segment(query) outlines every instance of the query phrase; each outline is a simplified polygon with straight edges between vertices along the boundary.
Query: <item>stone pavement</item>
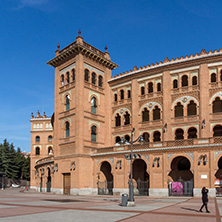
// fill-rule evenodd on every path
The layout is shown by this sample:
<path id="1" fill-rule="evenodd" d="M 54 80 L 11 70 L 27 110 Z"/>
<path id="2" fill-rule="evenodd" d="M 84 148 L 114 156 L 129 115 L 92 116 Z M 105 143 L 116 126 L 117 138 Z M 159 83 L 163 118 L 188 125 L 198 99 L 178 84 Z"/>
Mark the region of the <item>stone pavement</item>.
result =
<path id="1" fill-rule="evenodd" d="M 106 221 L 104 222 L 122 221 L 126 222 L 147 221 L 158 222 L 162 221 L 167 222 L 183 222 L 187 221 L 196 222 L 221 222 L 222 210 L 222 198 L 210 198 L 209 205 L 209 209 L 211 213 L 203 213 L 198 212 L 201 205 L 201 198 L 181 197 L 165 197 L 161 198 L 147 197 L 135 197 L 136 205 L 135 207 L 123 207 L 119 205 L 121 202 L 121 197 L 113 196 L 79 196 L 57 195 L 46 193 L 38 193 L 34 191 L 25 191 L 19 188 L 9 188 L 4 191 L 0 190 L 0 222 L 4 221 L 23 222 L 30 221 L 34 222 L 41 221 L 51 221 L 55 222 L 59 221 L 94 222 L 94 221 L 99 222 Z"/>

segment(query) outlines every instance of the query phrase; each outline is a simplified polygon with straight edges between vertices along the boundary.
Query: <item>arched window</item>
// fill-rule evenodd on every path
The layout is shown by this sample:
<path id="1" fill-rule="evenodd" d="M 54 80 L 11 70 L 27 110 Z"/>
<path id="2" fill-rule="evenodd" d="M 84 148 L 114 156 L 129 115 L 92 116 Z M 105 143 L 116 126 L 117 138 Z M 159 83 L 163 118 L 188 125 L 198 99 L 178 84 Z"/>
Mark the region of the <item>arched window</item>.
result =
<path id="1" fill-rule="evenodd" d="M 197 85 L 197 76 L 193 76 L 192 81 L 192 85 Z"/>
<path id="2" fill-rule="evenodd" d="M 124 98 L 124 90 L 120 90 L 120 99 L 123 100 Z"/>
<path id="3" fill-rule="evenodd" d="M 148 93 L 153 93 L 153 84 L 154 83 L 150 82 L 148 84 Z"/>
<path id="4" fill-rule="evenodd" d="M 118 135 L 115 139 L 115 143 L 119 143 L 121 140 L 121 139 Z"/>
<path id="5" fill-rule="evenodd" d="M 66 75 L 66 82 L 68 85 L 70 81 L 69 76 L 69 72 L 67 72 Z"/>
<path id="6" fill-rule="evenodd" d="M 97 104 L 96 103 L 96 98 L 94 97 L 92 97 L 91 102 L 91 113 L 97 114 L 96 113 L 97 109 L 96 111 Z"/>
<path id="7" fill-rule="evenodd" d="M 157 90 L 158 92 L 161 91 L 161 83 L 158 83 L 157 86 Z"/>
<path id="8" fill-rule="evenodd" d="M 160 118 L 160 108 L 158 106 L 154 106 L 156 107 L 153 109 L 153 120 L 159 120 Z"/>
<path id="9" fill-rule="evenodd" d="M 114 94 L 114 101 L 117 102 L 117 94 Z"/>
<path id="10" fill-rule="evenodd" d="M 175 140 L 185 139 L 184 138 L 184 133 L 183 129 L 180 128 L 176 130 L 175 133 Z"/>
<path id="11" fill-rule="evenodd" d="M 213 113 L 222 112 L 222 102 L 219 97 L 216 97 L 216 98 L 213 103 Z"/>
<path id="12" fill-rule="evenodd" d="M 116 122 L 115 126 L 116 124 L 116 128 L 118 126 L 121 126 L 121 116 L 117 113 L 116 117 L 115 118 Z"/>
<path id="13" fill-rule="evenodd" d="M 129 142 L 130 140 L 130 136 L 128 135 L 126 135 L 124 136 L 126 141 Z"/>
<path id="14" fill-rule="evenodd" d="M 155 131 L 153 135 L 153 140 L 154 142 L 161 141 L 161 137 L 160 139 L 161 135 L 159 131 Z"/>
<path id="15" fill-rule="evenodd" d="M 145 93 L 145 89 L 142 85 L 141 90 L 141 95 L 144 95 Z"/>
<path id="16" fill-rule="evenodd" d="M 131 91 L 129 90 L 127 91 L 128 97 L 129 98 L 131 98 Z"/>
<path id="17" fill-rule="evenodd" d="M 97 140 L 96 135 L 97 137 L 97 130 L 96 126 L 92 126 L 91 129 L 91 140 L 92 142 L 96 142 Z"/>
<path id="18" fill-rule="evenodd" d="M 65 99 L 66 97 L 65 109 L 66 111 L 70 109 L 70 99 L 69 95 L 66 95 Z"/>
<path id="19" fill-rule="evenodd" d="M 173 88 L 175 88 L 173 89 L 178 88 L 178 80 L 174 79 L 173 84 Z"/>
<path id="20" fill-rule="evenodd" d="M 36 136 L 36 142 L 40 142 L 40 137 L 38 136 Z"/>
<path id="21" fill-rule="evenodd" d="M 100 74 L 99 79 L 99 84 L 98 82 L 100 88 L 101 87 L 103 86 L 103 78 Z"/>
<path id="22" fill-rule="evenodd" d="M 214 134 L 213 132 L 213 137 L 215 137 L 222 136 L 222 126 L 220 125 L 216 125 L 213 129 Z"/>
<path id="23" fill-rule="evenodd" d="M 66 122 L 65 123 L 65 136 L 67 139 L 70 135 L 70 125 L 68 121 Z"/>
<path id="24" fill-rule="evenodd" d="M 143 138 L 145 142 L 149 142 L 149 135 L 146 131 L 144 134 L 143 132 Z"/>
<path id="25" fill-rule="evenodd" d="M 130 115 L 127 111 L 124 116 L 124 125 L 126 125 L 130 124 Z"/>
<path id="26" fill-rule="evenodd" d="M 40 155 L 40 148 L 38 147 L 36 147 L 35 152 L 36 155 Z"/>
<path id="27" fill-rule="evenodd" d="M 75 81 L 75 69 L 72 69 L 72 81 Z"/>
<path id="28" fill-rule="evenodd" d="M 94 84 L 95 86 L 96 82 L 96 73 L 94 71 L 92 74 L 92 84 Z"/>
<path id="29" fill-rule="evenodd" d="M 211 83 L 216 82 L 216 73 L 212 73 L 211 76 Z"/>
<path id="30" fill-rule="evenodd" d="M 89 71 L 90 70 L 86 69 L 83 71 L 85 72 L 85 76 L 83 77 L 85 77 L 85 81 L 87 81 L 88 83 L 89 79 Z"/>
<path id="31" fill-rule="evenodd" d="M 182 78 L 182 87 L 188 86 L 188 76 L 187 75 L 183 75 Z"/>
<path id="32" fill-rule="evenodd" d="M 149 121 L 149 110 L 147 108 L 144 108 L 143 112 L 142 110 L 142 122 Z"/>
<path id="33" fill-rule="evenodd" d="M 64 75 L 61 75 L 61 84 L 63 87 L 65 83 L 64 80 Z"/>
<path id="34" fill-rule="evenodd" d="M 179 101 L 175 107 L 175 117 L 179 117 L 183 116 L 183 104 L 182 106 L 180 102 Z"/>
<path id="35" fill-rule="evenodd" d="M 222 81 L 222 69 L 220 72 L 220 81 Z"/>
<path id="36" fill-rule="evenodd" d="M 52 147 L 48 147 L 48 155 L 52 155 L 53 154 L 53 150 Z"/>
<path id="37" fill-rule="evenodd" d="M 187 107 L 187 114 L 188 116 L 192 115 L 196 115 L 197 114 L 196 105 L 193 100 L 191 100 Z"/>
<path id="38" fill-rule="evenodd" d="M 191 127 L 190 129 L 189 127 L 188 134 L 188 139 L 197 138 L 197 129 L 195 127 Z"/>
<path id="39" fill-rule="evenodd" d="M 50 134 L 48 137 L 48 142 L 52 142 L 52 138 L 53 138 Z"/>

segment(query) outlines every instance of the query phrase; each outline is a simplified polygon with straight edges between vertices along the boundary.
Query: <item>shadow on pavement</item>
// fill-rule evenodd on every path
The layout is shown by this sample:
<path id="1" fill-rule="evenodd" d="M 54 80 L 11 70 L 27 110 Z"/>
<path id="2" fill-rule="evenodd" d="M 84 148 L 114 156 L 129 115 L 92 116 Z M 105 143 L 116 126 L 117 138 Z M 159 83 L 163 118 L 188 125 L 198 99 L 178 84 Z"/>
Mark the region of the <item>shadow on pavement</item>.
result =
<path id="1" fill-rule="evenodd" d="M 189 208 L 181 207 L 181 209 L 192 211 L 196 212 L 200 212 L 198 210 Z"/>

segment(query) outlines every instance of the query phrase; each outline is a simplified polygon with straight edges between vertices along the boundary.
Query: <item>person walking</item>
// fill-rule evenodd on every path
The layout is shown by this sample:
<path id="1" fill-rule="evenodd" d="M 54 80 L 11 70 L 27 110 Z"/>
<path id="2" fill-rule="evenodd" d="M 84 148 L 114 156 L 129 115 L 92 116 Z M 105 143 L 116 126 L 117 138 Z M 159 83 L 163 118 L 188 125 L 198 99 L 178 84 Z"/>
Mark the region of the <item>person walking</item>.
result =
<path id="1" fill-rule="evenodd" d="M 209 213 L 211 212 L 209 211 L 207 206 L 208 202 L 208 189 L 205 187 L 203 187 L 201 193 L 202 191 L 202 200 L 203 204 L 200 209 L 199 212 L 204 212 L 202 210 L 205 205 L 206 212 Z"/>

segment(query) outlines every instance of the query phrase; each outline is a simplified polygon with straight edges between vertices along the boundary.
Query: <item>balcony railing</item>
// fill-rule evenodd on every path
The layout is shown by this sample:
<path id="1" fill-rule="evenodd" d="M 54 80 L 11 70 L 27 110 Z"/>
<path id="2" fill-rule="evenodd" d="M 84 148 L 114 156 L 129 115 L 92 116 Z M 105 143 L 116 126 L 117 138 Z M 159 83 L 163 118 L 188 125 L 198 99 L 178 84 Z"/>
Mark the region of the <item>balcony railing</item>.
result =
<path id="1" fill-rule="evenodd" d="M 41 158 L 43 159 L 36 160 L 36 166 L 39 165 L 41 165 L 55 161 L 54 160 L 54 156 L 48 156 L 50 157 Z"/>
<path id="2" fill-rule="evenodd" d="M 200 145 L 220 144 L 222 144 L 222 136 L 220 137 L 202 138 L 198 138 L 183 140 L 164 141 L 150 142 L 146 142 L 141 145 L 139 144 L 134 144 L 133 146 L 133 150 L 149 149 L 175 147 L 197 146 Z M 130 144 L 128 145 L 119 145 L 111 147 L 100 148 L 96 150 L 96 153 L 106 153 L 118 151 L 128 151 L 131 149 Z"/>

